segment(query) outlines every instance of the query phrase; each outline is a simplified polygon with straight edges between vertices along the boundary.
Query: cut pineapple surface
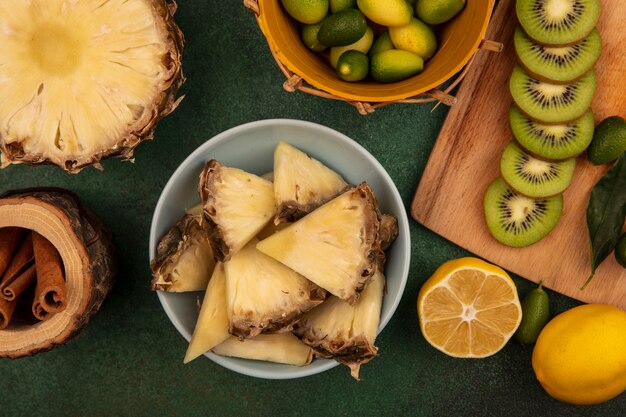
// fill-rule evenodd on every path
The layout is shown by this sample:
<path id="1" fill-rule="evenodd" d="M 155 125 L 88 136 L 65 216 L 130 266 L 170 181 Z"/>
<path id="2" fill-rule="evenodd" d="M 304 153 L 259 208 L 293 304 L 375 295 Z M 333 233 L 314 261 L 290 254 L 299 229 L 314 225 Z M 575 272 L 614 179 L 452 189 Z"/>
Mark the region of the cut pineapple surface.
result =
<path id="1" fill-rule="evenodd" d="M 193 206 L 186 209 L 185 211 L 188 215 L 189 214 L 202 217 L 203 215 L 203 206 L 200 202 L 199 204 Z"/>
<path id="2" fill-rule="evenodd" d="M 172 18 L 175 7 L 162 0 L 102 0 L 98 1 L 58 0 L 1 0 L 0 5 L 0 146 L 3 166 L 24 162 L 31 163 L 52 162 L 73 173 L 108 156 L 117 155 L 130 159 L 135 147 L 144 139 L 151 139 L 157 122 L 177 106 L 176 93 L 184 79 L 181 70 L 182 35 Z"/>
<path id="3" fill-rule="evenodd" d="M 218 263 L 208 284 L 197 322 L 189 345 L 184 360 L 184 364 L 189 362 L 213 348 L 227 339 L 230 335 L 228 331 L 229 325 L 226 302 L 226 289 L 224 268 L 222 263 Z"/>
<path id="4" fill-rule="evenodd" d="M 334 296 L 330 297 L 319 306 L 306 313 L 298 323 L 294 332 L 299 337 L 321 357 L 333 359 L 350 367 L 352 376 L 358 380 L 361 363 L 366 363 L 375 357 L 378 350 L 374 344 L 379 325 L 385 282 L 385 278 L 382 272 L 377 271 L 372 280 L 365 287 L 358 301 L 353 306 Z"/>
<path id="5" fill-rule="evenodd" d="M 257 240 L 255 239 L 238 252 L 225 265 L 227 302 L 230 325 L 230 333 L 241 338 L 249 338 L 254 337 L 262 332 L 286 332 L 291 330 L 295 322 L 300 318 L 301 314 L 320 304 L 326 298 L 326 293 L 304 277 L 256 249 Z"/>
<path id="6" fill-rule="evenodd" d="M 274 159 L 274 187 L 277 209 L 275 223 L 292 222 L 297 220 L 347 189 L 348 185 L 341 176 L 317 160 L 310 158 L 307 154 L 284 142 L 280 142 L 275 150 Z"/>
<path id="7" fill-rule="evenodd" d="M 251 339 L 240 340 L 236 337 L 231 337 L 213 349 L 213 352 L 219 355 L 286 364 L 297 366 L 304 366 L 310 364 L 313 358 L 313 352 L 310 347 L 301 342 L 297 337 L 290 333 L 283 333 L 279 334 L 266 334 L 259 335 Z"/>
<path id="8" fill-rule="evenodd" d="M 201 226 L 202 217 L 186 214 L 160 241 L 156 250 L 156 258 L 151 262 L 152 278 L 152 288 L 159 291 L 174 292 L 200 291 L 205 289 L 215 266 L 215 262 L 212 250 L 206 235 L 206 231 Z"/>
<path id="9" fill-rule="evenodd" d="M 475 258 L 463 258 L 444 263 L 423 286 L 418 296 L 418 309 L 421 330 L 425 338 L 432 346 L 453 357 L 480 358 L 490 356 L 502 349 L 518 327 L 522 317 L 522 313 L 515 285 L 509 276 L 500 268 Z"/>
<path id="10" fill-rule="evenodd" d="M 293 224 L 260 242 L 256 247 L 262 252 L 272 257 L 336 296 L 353 304 L 357 301 L 360 292 L 374 273 L 380 244 L 378 234 L 380 216 L 375 198 L 369 186 L 364 183 L 358 187 L 348 191 L 327 203 Z"/>
<path id="11" fill-rule="evenodd" d="M 218 260 L 224 262 L 228 260 L 243 247 L 267 225 L 273 217 L 275 212 L 275 206 L 272 183 L 255 175 L 236 168 L 227 167 L 215 160 L 211 160 L 206 165 L 200 177 L 199 194 L 204 206 L 204 216 L 208 223 L 209 237 L 215 255 Z"/>

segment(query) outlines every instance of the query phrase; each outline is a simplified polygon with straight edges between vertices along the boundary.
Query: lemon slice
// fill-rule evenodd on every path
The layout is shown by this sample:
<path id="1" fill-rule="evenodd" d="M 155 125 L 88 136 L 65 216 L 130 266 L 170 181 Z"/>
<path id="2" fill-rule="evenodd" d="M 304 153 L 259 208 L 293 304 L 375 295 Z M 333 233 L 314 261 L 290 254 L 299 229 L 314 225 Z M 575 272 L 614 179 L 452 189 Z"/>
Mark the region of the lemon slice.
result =
<path id="1" fill-rule="evenodd" d="M 421 288 L 418 298 L 418 312 L 421 330 L 425 338 L 433 347 L 453 357 L 474 358 L 482 358 L 492 355 L 501 350 L 517 329 L 521 321 L 522 313 L 515 284 L 505 271 L 498 267 L 476 258 L 471 257 L 449 261 L 440 266 Z"/>

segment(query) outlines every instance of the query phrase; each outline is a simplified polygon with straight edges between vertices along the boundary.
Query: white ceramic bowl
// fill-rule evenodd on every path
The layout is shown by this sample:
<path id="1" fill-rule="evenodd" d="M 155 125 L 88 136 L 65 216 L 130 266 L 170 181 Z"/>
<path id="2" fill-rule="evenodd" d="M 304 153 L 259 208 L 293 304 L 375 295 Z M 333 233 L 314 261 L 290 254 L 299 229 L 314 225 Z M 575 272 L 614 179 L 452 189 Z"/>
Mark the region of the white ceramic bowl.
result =
<path id="1" fill-rule="evenodd" d="M 410 260 L 410 238 L 408 220 L 402 200 L 392 180 L 377 160 L 356 142 L 344 135 L 327 127 L 304 121 L 276 119 L 253 122 L 230 129 L 214 137 L 195 150 L 177 169 L 167 183 L 156 206 L 151 227 L 149 248 L 150 259 L 154 259 L 157 242 L 184 214 L 186 209 L 199 203 L 197 188 L 199 175 L 206 161 L 216 159 L 228 166 L 236 167 L 260 175 L 273 170 L 273 153 L 278 142 L 283 140 L 302 150 L 338 172 L 349 182 L 357 184 L 365 180 L 374 191 L 382 212 L 394 214 L 398 218 L 399 236 L 389 250 L 386 267 L 387 289 L 382 308 L 379 332 L 386 326 L 397 308 L 406 284 Z M 218 356 L 212 353 L 206 353 L 207 357 L 228 369 L 250 376 L 271 379 L 285 379 L 302 377 L 322 372 L 337 365 L 336 361 L 315 359 L 311 365 L 302 367 Z M 176 328 L 188 342 L 191 338 L 198 315 L 196 301 L 200 293 L 169 293 L 157 292 L 159 299 L 166 313 Z M 181 365 L 184 352 L 180 351 Z"/>

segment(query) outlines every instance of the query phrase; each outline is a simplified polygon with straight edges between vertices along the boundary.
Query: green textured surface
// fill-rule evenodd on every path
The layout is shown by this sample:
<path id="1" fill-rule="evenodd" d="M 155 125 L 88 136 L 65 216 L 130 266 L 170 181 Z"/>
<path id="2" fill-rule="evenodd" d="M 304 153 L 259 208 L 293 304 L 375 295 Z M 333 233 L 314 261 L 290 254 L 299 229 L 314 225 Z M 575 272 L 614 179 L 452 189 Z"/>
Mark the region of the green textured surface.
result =
<path id="1" fill-rule="evenodd" d="M 530 363 L 532 348 L 511 341 L 498 355 L 482 360 L 450 359 L 429 346 L 419 332 L 415 303 L 421 283 L 444 261 L 469 254 L 411 221 L 412 256 L 410 276 L 402 302 L 390 324 L 379 337 L 380 356 L 361 370 L 362 382 L 353 382 L 346 367 L 338 367 L 319 375 L 292 381 L 265 381 L 239 375 L 201 358 L 183 367 L 182 360 L 187 345 L 164 314 L 155 294 L 149 290 L 148 237 L 153 208 L 167 179 L 190 152 L 217 133 L 242 123 L 269 118 L 303 119 L 327 125 L 357 140 L 383 164 L 397 185 L 408 207 L 447 110 L 442 106 L 431 114 L 431 106 L 390 106 L 364 118 L 348 105 L 281 90 L 283 78 L 270 55 L 251 13 L 239 1 L 181 0 L 177 19 L 187 39 L 184 66 L 188 81 L 183 91 L 188 95 L 178 110 L 159 125 L 155 142 L 139 146 L 135 164 L 107 161 L 104 174 L 91 169 L 72 177 L 52 167 L 12 167 L 0 172 L 0 191 L 33 186 L 59 186 L 75 191 L 111 227 L 121 258 L 121 274 L 109 298 L 80 337 L 53 351 L 18 360 L 0 360 L 1 416 L 9 416 L 200 415 L 298 416 L 303 415 L 449 415 L 454 416 L 625 415 L 626 395 L 596 407 L 576 407 L 564 405 L 548 397 L 536 381 Z M 579 304 L 575 301 L 550 292 L 554 314 Z M 528 281 L 514 277 L 522 296 L 532 287 Z"/>

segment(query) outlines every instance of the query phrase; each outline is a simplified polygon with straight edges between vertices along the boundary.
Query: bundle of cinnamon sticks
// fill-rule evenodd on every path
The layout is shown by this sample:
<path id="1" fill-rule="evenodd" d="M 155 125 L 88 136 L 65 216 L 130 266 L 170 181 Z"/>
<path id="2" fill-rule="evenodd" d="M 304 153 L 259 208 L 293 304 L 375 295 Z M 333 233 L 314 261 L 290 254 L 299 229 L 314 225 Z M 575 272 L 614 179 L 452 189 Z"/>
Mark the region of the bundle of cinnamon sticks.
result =
<path id="1" fill-rule="evenodd" d="M 0 330 L 8 327 L 16 307 L 22 296 L 31 293 L 34 286 L 34 294 L 31 311 L 33 316 L 38 320 L 47 320 L 54 314 L 63 311 L 66 306 L 66 288 L 63 263 L 59 253 L 49 241 L 35 232 L 15 227 L 0 228 Z"/>

